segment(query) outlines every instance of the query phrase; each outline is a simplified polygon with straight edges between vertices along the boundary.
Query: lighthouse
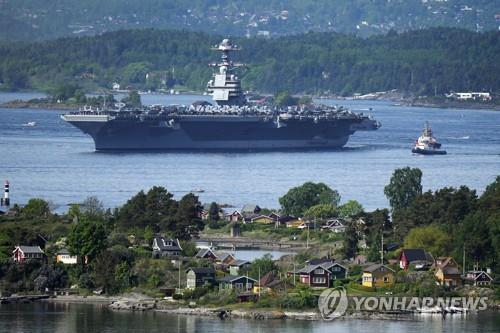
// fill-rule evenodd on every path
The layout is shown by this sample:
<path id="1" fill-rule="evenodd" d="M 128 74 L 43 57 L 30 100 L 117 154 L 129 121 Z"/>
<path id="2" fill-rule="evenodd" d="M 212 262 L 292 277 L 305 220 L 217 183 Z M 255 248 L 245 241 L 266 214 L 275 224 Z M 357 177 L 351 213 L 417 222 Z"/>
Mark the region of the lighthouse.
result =
<path id="1" fill-rule="evenodd" d="M 6 180 L 4 184 L 4 194 L 2 199 L 1 197 L 1 202 L 0 202 L 2 206 L 9 206 L 10 204 L 10 200 L 9 195 L 10 185 L 8 180 Z"/>

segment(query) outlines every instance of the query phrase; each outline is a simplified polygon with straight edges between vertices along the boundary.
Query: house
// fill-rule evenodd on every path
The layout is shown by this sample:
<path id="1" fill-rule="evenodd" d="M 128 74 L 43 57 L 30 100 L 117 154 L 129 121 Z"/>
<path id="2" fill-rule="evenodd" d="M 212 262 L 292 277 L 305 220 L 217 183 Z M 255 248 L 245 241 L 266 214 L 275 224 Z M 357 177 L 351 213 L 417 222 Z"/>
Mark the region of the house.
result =
<path id="1" fill-rule="evenodd" d="M 397 250 L 400 246 L 400 244 L 398 243 L 390 243 L 388 244 L 384 244 L 384 251 L 387 252 L 391 252 Z"/>
<path id="2" fill-rule="evenodd" d="M 304 221 L 300 220 L 302 219 L 293 218 L 285 222 L 285 224 L 287 228 L 297 228 L 303 225 L 304 225 Z"/>
<path id="3" fill-rule="evenodd" d="M 311 265 L 317 265 L 322 264 L 324 263 L 329 264 L 334 262 L 335 261 L 330 258 L 315 258 L 305 261 L 306 264 Z"/>
<path id="4" fill-rule="evenodd" d="M 198 287 L 208 286 L 212 286 L 215 282 L 215 269 L 212 267 L 196 267 L 194 268 L 190 268 L 186 270 L 187 279 L 186 288 L 190 289 L 194 289 Z"/>
<path id="5" fill-rule="evenodd" d="M 259 215 L 254 217 L 249 221 L 252 223 L 268 224 L 272 224 L 276 221 L 272 218 L 268 216 L 264 215 Z"/>
<path id="6" fill-rule="evenodd" d="M 466 282 L 475 286 L 480 286 L 491 285 L 493 281 L 493 279 L 487 272 L 479 270 L 474 270 L 472 271 L 468 271 L 465 277 Z"/>
<path id="7" fill-rule="evenodd" d="M 293 217 L 288 215 L 281 215 L 283 216 L 279 216 L 277 220 L 275 222 L 276 227 L 277 227 L 284 226 L 282 225 L 289 226 L 286 224 L 290 221 L 295 220 L 297 219 Z M 272 214 L 275 214 L 273 213 L 269 215 L 271 217 Z"/>
<path id="8" fill-rule="evenodd" d="M 238 211 L 237 210 L 227 211 L 223 209 L 224 219 L 225 220 L 229 222 L 235 222 L 242 221 L 243 219 L 243 215 Z"/>
<path id="9" fill-rule="evenodd" d="M 252 221 L 252 219 L 256 218 L 262 215 L 259 214 L 249 213 L 246 214 L 244 214 L 243 221 L 246 225 L 246 223 L 251 223 Z"/>
<path id="10" fill-rule="evenodd" d="M 322 226 L 321 229 L 324 230 L 328 230 L 335 233 L 343 233 L 345 232 L 347 228 L 344 221 L 341 219 L 332 219 L 327 221 L 326 225 Z"/>
<path id="11" fill-rule="evenodd" d="M 155 258 L 169 256 L 177 256 L 181 254 L 182 249 L 178 239 L 167 238 L 158 236 L 153 238 L 153 255 Z"/>
<path id="12" fill-rule="evenodd" d="M 408 270 L 412 266 L 418 270 L 422 270 L 430 268 L 434 262 L 434 260 L 431 255 L 422 249 L 403 249 L 400 254 L 399 259 L 400 269 Z"/>
<path id="13" fill-rule="evenodd" d="M 375 264 L 370 266 L 369 266 L 363 270 L 362 279 L 362 285 L 368 287 L 383 287 L 393 285 L 395 276 L 395 271 L 385 265 L 381 264 Z"/>
<path id="14" fill-rule="evenodd" d="M 215 252 L 214 252 L 216 256 L 216 262 L 220 264 L 228 265 L 228 266 L 235 262 L 237 260 L 232 254 L 225 252 L 217 251 Z"/>
<path id="15" fill-rule="evenodd" d="M 12 251 L 13 255 L 13 260 L 16 262 L 22 263 L 26 260 L 45 260 L 45 254 L 42 249 L 38 246 L 29 246 L 19 245 L 21 246 L 16 246 L 14 250 Z"/>
<path id="16" fill-rule="evenodd" d="M 284 294 L 288 290 L 294 289 L 294 286 L 288 282 L 281 280 L 276 277 L 276 273 L 274 271 L 270 271 L 260 278 L 260 280 L 254 286 L 253 292 L 256 294 L 263 293 L 280 294 Z"/>
<path id="17" fill-rule="evenodd" d="M 275 222 L 280 220 L 281 216 L 278 214 L 274 212 L 272 212 L 267 216 L 272 219 L 274 220 L 272 221 L 276 221 Z"/>
<path id="18" fill-rule="evenodd" d="M 195 256 L 196 258 L 203 259 L 216 260 L 217 258 L 216 254 L 209 248 L 201 248 Z"/>
<path id="19" fill-rule="evenodd" d="M 444 286 L 450 286 L 454 287 L 462 285 L 461 273 L 455 260 L 451 257 L 440 257 L 436 259 L 435 268 L 435 276 L 439 283 Z"/>
<path id="20" fill-rule="evenodd" d="M 74 255 L 71 255 L 69 251 L 67 249 L 63 248 L 56 253 L 56 262 L 58 263 L 62 263 L 68 265 L 73 265 L 78 263 L 78 256 Z"/>
<path id="21" fill-rule="evenodd" d="M 230 275 L 238 275 L 242 273 L 243 271 L 247 271 L 248 270 L 251 263 L 249 261 L 245 260 L 237 260 L 229 264 L 229 271 Z"/>
<path id="22" fill-rule="evenodd" d="M 203 205 L 201 212 L 200 218 L 205 221 L 210 219 L 210 213 L 211 203 L 207 203 Z M 219 218 L 223 218 L 224 216 L 224 215 L 220 209 L 218 213 Z"/>
<path id="23" fill-rule="evenodd" d="M 366 255 L 362 255 L 360 254 L 355 257 L 353 261 L 353 264 L 360 265 L 364 265 L 368 260 Z"/>
<path id="24" fill-rule="evenodd" d="M 112 89 L 116 91 L 120 90 L 121 87 L 119 83 L 115 82 L 112 84 Z"/>
<path id="25" fill-rule="evenodd" d="M 235 290 L 239 292 L 252 291 L 254 285 L 257 281 L 247 276 L 237 276 L 229 275 L 224 277 L 219 280 L 219 290 Z"/>
<path id="26" fill-rule="evenodd" d="M 346 278 L 348 272 L 347 268 L 341 265 L 330 260 L 317 264 L 310 264 L 294 273 L 299 276 L 300 283 L 306 284 L 312 287 L 321 287 L 328 288 L 332 286 L 334 280 Z"/>

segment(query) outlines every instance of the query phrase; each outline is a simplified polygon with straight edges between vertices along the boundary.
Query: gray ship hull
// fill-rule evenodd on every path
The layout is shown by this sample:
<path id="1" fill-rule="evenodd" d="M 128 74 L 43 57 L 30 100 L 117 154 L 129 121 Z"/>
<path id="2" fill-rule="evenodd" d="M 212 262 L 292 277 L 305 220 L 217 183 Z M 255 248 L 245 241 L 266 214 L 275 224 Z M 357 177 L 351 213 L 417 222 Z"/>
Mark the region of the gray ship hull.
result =
<path id="1" fill-rule="evenodd" d="M 235 150 L 242 151 L 269 150 L 312 149 L 330 149 L 341 148 L 347 143 L 349 136 L 357 130 L 367 130 L 370 125 L 356 119 L 343 119 L 317 123 L 310 119 L 288 121 L 278 125 L 272 120 L 260 117 L 237 117 L 218 120 L 201 117 L 189 117 L 182 119 L 177 119 L 173 124 L 168 120 L 144 120 L 116 119 L 102 122 L 96 121 L 74 121 L 70 119 L 64 119 L 88 134 L 94 139 L 96 151 L 164 150 L 222 150 L 226 151 Z"/>

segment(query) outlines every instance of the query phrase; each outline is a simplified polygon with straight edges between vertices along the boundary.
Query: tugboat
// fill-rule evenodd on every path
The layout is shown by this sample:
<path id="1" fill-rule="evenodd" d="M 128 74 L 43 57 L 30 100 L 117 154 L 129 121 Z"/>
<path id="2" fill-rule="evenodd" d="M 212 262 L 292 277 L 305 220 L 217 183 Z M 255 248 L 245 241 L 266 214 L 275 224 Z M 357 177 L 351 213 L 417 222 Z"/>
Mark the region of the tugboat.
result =
<path id="1" fill-rule="evenodd" d="M 441 143 L 439 143 L 433 135 L 430 127 L 427 121 L 421 136 L 416 140 L 412 150 L 413 153 L 427 155 L 444 155 L 448 153 L 444 150 L 441 150 Z"/>

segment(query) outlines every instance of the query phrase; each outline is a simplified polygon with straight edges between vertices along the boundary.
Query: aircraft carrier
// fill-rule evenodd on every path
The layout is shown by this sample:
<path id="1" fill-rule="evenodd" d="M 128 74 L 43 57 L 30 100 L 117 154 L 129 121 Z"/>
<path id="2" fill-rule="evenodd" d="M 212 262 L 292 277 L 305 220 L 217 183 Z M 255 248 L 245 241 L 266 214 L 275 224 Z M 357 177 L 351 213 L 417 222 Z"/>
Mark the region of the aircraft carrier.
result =
<path id="1" fill-rule="evenodd" d="M 138 110 L 125 109 L 103 110 L 87 108 L 61 115 L 62 119 L 78 128 L 93 138 L 96 151 L 170 150 L 226 151 L 237 150 L 241 151 L 303 149 L 328 149 L 339 148 L 345 145 L 351 135 L 358 131 L 378 130 L 380 123 L 368 116 L 361 113 L 355 113 L 343 108 L 323 105 L 308 105 L 289 107 L 279 107 L 275 105 L 263 105 L 249 104 L 241 87 L 241 82 L 235 70 L 242 65 L 231 60 L 230 53 L 241 49 L 226 38 L 221 43 L 211 48 L 222 53 L 220 62 L 210 65 L 218 69 L 206 86 L 216 104 L 204 103 L 194 103 L 188 106 L 177 105 L 148 107 Z"/>

